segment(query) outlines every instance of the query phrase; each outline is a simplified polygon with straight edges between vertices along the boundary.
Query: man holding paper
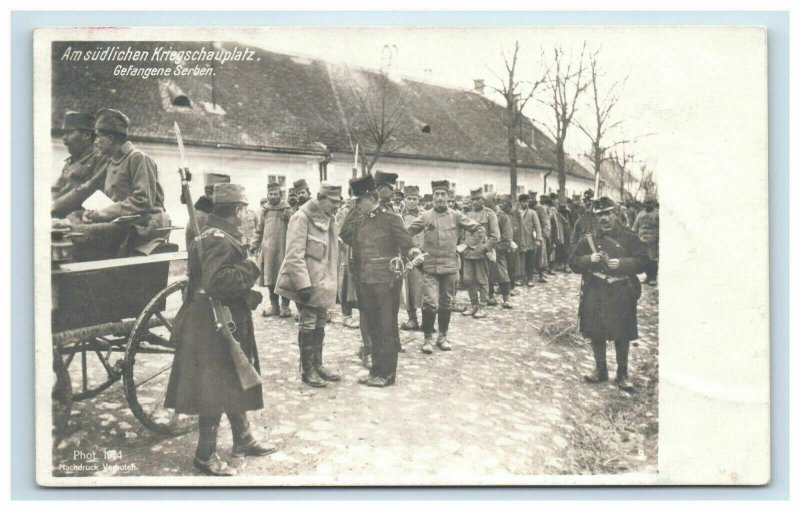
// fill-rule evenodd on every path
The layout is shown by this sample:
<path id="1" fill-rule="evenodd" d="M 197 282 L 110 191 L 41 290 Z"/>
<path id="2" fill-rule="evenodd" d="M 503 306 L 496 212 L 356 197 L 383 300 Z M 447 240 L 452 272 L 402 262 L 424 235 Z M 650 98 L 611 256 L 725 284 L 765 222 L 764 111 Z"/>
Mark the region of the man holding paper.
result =
<path id="1" fill-rule="evenodd" d="M 130 254 L 132 250 L 158 236 L 156 229 L 169 225 L 169 219 L 164 210 L 164 193 L 158 178 L 158 170 L 154 160 L 136 147 L 127 139 L 129 123 L 128 117 L 119 111 L 111 109 L 102 109 L 98 112 L 95 127 L 95 146 L 100 153 L 108 158 L 105 181 L 101 191 L 96 191 L 83 205 L 85 211 L 71 214 L 69 218 L 76 230 L 87 235 L 83 241 L 77 240 L 76 257 L 82 260 L 117 257 Z"/>

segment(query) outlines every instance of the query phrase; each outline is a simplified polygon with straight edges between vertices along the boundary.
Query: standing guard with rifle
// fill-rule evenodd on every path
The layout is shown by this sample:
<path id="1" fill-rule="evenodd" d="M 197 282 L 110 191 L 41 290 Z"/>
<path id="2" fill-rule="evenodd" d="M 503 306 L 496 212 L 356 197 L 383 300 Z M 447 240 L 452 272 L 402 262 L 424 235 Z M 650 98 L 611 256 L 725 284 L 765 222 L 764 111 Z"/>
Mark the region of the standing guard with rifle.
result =
<path id="1" fill-rule="evenodd" d="M 240 226 L 247 204 L 243 187 L 237 184 L 221 183 L 214 186 L 212 213 L 207 216 L 204 230 L 199 231 L 187 180 L 188 168 L 180 169 L 184 197 L 192 226 L 200 236 L 193 239 L 189 246 L 188 267 L 190 286 L 184 302 L 174 321 L 170 339 L 176 350 L 165 399 L 165 406 L 179 413 L 199 415 L 199 436 L 194 461 L 194 468 L 208 475 L 229 476 L 236 474 L 235 470 L 220 460 L 216 452 L 217 434 L 223 412 L 228 417 L 233 435 L 232 457 L 263 456 L 276 452 L 276 446 L 260 444 L 251 433 L 246 411 L 264 408 L 259 365 L 251 312 L 261 302 L 261 294 L 252 289 L 259 275 L 258 267 L 241 242 Z M 178 131 L 181 154 L 183 150 Z"/>
<path id="2" fill-rule="evenodd" d="M 646 248 L 636 235 L 620 223 L 615 212 L 616 205 L 609 197 L 601 197 L 593 203 L 593 212 L 597 222 L 597 229 L 587 233 L 578 243 L 570 258 L 570 267 L 574 272 L 582 274 L 582 288 L 579 308 L 580 328 L 583 335 L 591 340 L 596 367 L 596 372 L 583 378 L 591 384 L 609 380 L 606 358 L 606 341 L 614 340 L 617 360 L 616 384 L 623 390 L 630 391 L 635 389 L 628 376 L 628 355 L 631 341 L 638 338 L 637 315 L 637 302 L 642 290 L 637 275 L 645 270 L 648 260 Z"/>

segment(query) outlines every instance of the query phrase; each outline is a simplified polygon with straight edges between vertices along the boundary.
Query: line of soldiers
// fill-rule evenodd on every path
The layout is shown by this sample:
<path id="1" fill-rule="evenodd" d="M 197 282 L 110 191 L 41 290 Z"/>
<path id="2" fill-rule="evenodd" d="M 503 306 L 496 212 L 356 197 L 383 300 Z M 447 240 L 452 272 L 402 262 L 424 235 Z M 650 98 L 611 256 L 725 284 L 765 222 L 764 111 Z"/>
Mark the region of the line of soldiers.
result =
<path id="1" fill-rule="evenodd" d="M 568 216 L 547 196 L 539 202 L 523 194 L 516 206 L 509 195 L 485 198 L 482 189 L 470 191 L 469 210 L 457 210 L 448 180 L 433 180 L 429 202 L 414 185 L 397 194 L 397 174 L 379 172 L 349 181 L 351 200 L 343 201 L 341 187 L 322 182 L 314 199 L 305 180 L 294 183 L 295 203 L 283 201 L 280 187 L 271 184 L 252 240 L 246 240 L 242 229 L 248 218 L 245 190 L 223 174 L 205 174 L 204 194 L 195 205 L 200 234 L 187 230 L 190 290 L 173 326 L 172 339 L 177 349 L 164 404 L 180 413 L 200 415 L 200 433 L 193 465 L 203 473 L 224 476 L 236 473 L 215 452 L 221 415 L 226 413 L 233 431 L 233 457 L 268 455 L 276 446 L 256 441 L 251 432 L 246 411 L 263 408 L 262 386 L 242 390 L 233 371 L 233 362 L 214 326 L 208 298 L 217 298 L 229 309 L 236 328 L 234 336 L 256 370 L 260 369 L 251 313 L 263 300 L 253 288 L 257 282 L 268 288 L 270 301 L 266 315 L 291 317 L 290 301 L 296 302 L 302 381 L 317 388 L 342 378 L 323 364 L 325 329 L 330 310 L 337 303 L 360 310 L 363 359 L 370 372 L 359 382 L 375 388 L 396 384 L 400 345 L 398 313 L 403 303 L 409 316 L 404 328 L 421 328 L 425 338 L 420 349 L 427 354 L 454 348 L 448 336 L 459 281 L 467 288 L 471 306 L 463 314 L 482 319 L 498 286 L 504 308 L 510 308 L 515 285 L 533 286 L 533 276 L 554 272 L 550 263 L 567 260 L 571 271 L 583 274 L 579 329 L 592 343 L 597 371 L 585 377 L 588 382 L 607 381 L 606 342 L 614 340 L 618 366 L 615 383 L 630 391 L 627 362 L 630 341 L 637 338 L 636 306 L 641 290 L 636 274 L 652 269 L 657 256 L 657 210 L 645 209 L 633 222 L 640 235 L 631 232 L 614 202 L 604 196 L 594 202 L 588 194 L 584 203 L 591 208 L 579 215 L 579 205 Z M 154 161 L 127 141 L 128 118 L 118 111 L 104 110 L 95 119 L 79 112 L 66 118 L 64 139 L 71 154 L 54 195 L 54 212 L 85 226 L 110 223 L 119 216 L 136 212 L 136 228 L 163 213 L 163 195 Z M 115 204 L 98 212 L 77 209 L 93 188 L 102 188 Z M 85 144 L 101 139 L 90 152 Z M 576 243 L 569 253 L 568 238 Z"/>

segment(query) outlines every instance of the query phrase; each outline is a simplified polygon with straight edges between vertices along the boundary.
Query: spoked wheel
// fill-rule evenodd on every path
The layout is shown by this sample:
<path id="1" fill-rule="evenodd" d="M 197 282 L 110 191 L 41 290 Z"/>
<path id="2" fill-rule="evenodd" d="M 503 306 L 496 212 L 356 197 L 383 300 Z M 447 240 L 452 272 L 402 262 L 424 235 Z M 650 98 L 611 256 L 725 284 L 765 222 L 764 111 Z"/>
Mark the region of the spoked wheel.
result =
<path id="1" fill-rule="evenodd" d="M 53 369 L 55 376 L 51 397 L 53 429 L 53 439 L 54 445 L 58 444 L 62 438 L 66 436 L 71 412 L 73 398 L 71 381 L 69 373 L 65 365 L 58 348 L 53 346 Z"/>
<path id="2" fill-rule="evenodd" d="M 159 434 L 175 436 L 189 432 L 197 426 L 198 416 L 178 414 L 164 406 L 166 392 L 175 351 L 170 341 L 173 322 L 182 304 L 188 284 L 188 280 L 181 280 L 170 285 L 157 294 L 147 305 L 135 323 L 127 343 L 123 376 L 125 394 L 129 407 L 134 415 L 145 427 Z"/>
<path id="3" fill-rule="evenodd" d="M 122 375 L 122 363 L 118 359 L 113 365 L 111 362 L 112 354 L 121 350 L 102 338 L 92 338 L 87 340 L 73 343 L 63 346 L 60 351 L 64 359 L 63 363 L 71 377 L 72 382 L 77 384 L 77 389 L 72 394 L 72 400 L 79 401 L 94 397 L 118 381 Z"/>

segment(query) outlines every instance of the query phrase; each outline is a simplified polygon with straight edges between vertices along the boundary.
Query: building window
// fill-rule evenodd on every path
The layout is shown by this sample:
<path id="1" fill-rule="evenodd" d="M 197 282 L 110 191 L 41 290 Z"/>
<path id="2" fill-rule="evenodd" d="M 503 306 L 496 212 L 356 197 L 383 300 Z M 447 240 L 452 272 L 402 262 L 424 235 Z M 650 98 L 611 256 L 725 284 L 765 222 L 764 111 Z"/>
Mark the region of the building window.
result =
<path id="1" fill-rule="evenodd" d="M 327 166 L 328 162 L 325 160 L 323 160 L 318 163 L 320 182 L 327 181 L 328 179 Z"/>
<path id="2" fill-rule="evenodd" d="M 396 189 L 402 191 L 404 191 L 405 187 L 405 181 L 398 180 L 397 182 L 396 180 Z"/>
<path id="3" fill-rule="evenodd" d="M 494 184 L 488 183 L 483 185 L 483 189 L 484 193 L 493 193 L 494 191 Z"/>
<path id="4" fill-rule="evenodd" d="M 280 188 L 284 188 L 286 183 L 286 176 L 284 175 L 268 175 L 268 182 L 269 184 L 273 183 L 277 183 L 282 187 Z"/>

